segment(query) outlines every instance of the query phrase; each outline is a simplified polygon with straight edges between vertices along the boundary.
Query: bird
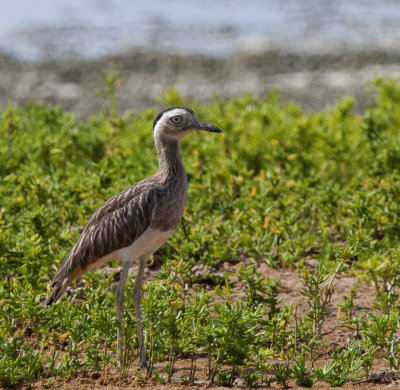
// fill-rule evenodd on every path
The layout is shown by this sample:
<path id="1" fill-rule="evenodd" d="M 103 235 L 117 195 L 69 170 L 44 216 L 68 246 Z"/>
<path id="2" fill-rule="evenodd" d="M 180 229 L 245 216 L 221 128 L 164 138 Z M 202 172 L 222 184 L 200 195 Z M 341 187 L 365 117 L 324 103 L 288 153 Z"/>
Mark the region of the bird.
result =
<path id="1" fill-rule="evenodd" d="M 130 267 L 134 261 L 139 264 L 133 291 L 133 298 L 137 323 L 139 366 L 144 370 L 147 366 L 147 361 L 144 342 L 141 307 L 143 274 L 148 259 L 176 230 L 186 207 L 188 183 L 186 173 L 180 154 L 180 143 L 183 137 L 194 131 L 203 130 L 208 132 L 221 133 L 221 129 L 215 126 L 198 120 L 193 110 L 187 107 L 173 107 L 165 109 L 158 113 L 153 122 L 153 133 L 158 160 L 158 171 L 154 174 L 115 195 L 106 201 L 92 216 L 73 247 L 61 263 L 54 276 L 50 285 L 51 291 L 45 304 L 50 305 L 59 301 L 70 283 L 86 272 L 102 266 L 110 261 L 117 260 L 122 261 L 122 272 L 115 291 L 117 318 L 117 349 L 119 364 L 122 365 L 123 353 L 123 340 L 122 320 L 125 296 L 124 289 Z"/>

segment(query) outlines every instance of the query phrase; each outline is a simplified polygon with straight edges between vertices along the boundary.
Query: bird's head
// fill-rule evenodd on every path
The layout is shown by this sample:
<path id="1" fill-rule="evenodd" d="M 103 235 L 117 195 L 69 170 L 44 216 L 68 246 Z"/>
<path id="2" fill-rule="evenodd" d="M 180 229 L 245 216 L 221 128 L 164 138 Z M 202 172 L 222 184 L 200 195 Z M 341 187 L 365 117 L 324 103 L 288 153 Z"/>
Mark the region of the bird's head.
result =
<path id="1" fill-rule="evenodd" d="M 194 113 L 190 108 L 182 107 L 175 107 L 173 108 L 165 109 L 158 114 L 153 123 L 153 129 L 155 137 L 162 135 L 174 139 L 179 140 L 191 132 L 197 130 L 201 130 L 218 133 L 222 132 L 218 127 L 198 120 L 197 119 Z"/>

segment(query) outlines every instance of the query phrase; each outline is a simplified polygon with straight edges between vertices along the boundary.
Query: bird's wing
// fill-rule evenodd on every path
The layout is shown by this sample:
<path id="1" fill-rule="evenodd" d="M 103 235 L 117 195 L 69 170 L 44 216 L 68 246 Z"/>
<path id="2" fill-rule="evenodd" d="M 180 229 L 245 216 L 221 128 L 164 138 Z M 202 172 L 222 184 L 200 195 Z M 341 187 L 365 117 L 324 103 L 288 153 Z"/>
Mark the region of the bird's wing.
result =
<path id="1" fill-rule="evenodd" d="M 52 286 L 71 277 L 73 279 L 83 273 L 92 264 L 98 259 L 108 255 L 117 250 L 128 246 L 136 240 L 150 225 L 156 201 L 156 190 L 143 185 L 140 183 L 123 191 L 111 198 L 102 205 L 92 217 L 81 234 L 77 242 L 61 264 L 54 277 L 52 282 Z M 76 272 L 77 276 L 72 277 Z"/>
<path id="2" fill-rule="evenodd" d="M 156 190 L 141 186 L 134 186 L 116 195 L 103 204 L 92 217 L 85 228 L 72 251 L 72 255 L 80 262 L 81 267 L 84 267 L 87 262 L 92 262 L 117 250 L 128 246 L 134 242 L 149 226 L 151 222 L 156 200 Z"/>

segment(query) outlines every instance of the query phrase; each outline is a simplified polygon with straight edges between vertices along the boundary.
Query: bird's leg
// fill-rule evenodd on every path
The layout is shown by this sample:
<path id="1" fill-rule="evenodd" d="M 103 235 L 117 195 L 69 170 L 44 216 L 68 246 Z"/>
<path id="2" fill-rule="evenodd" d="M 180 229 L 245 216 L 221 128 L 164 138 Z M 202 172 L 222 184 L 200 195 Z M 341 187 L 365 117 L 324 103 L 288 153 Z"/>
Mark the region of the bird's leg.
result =
<path id="1" fill-rule="evenodd" d="M 140 368 L 143 369 L 147 368 L 147 363 L 145 347 L 144 342 L 143 329 L 142 318 L 141 305 L 142 291 L 143 275 L 147 260 L 146 258 L 140 259 L 138 274 L 136 278 L 134 287 L 133 292 L 133 297 L 135 308 L 137 322 L 138 336 L 139 358 L 140 364 Z"/>
<path id="2" fill-rule="evenodd" d="M 124 289 L 126 282 L 131 262 L 123 262 L 123 268 L 120 280 L 115 291 L 116 302 L 117 314 L 118 327 L 117 328 L 117 339 L 118 359 L 120 367 L 122 367 L 123 359 L 123 345 L 121 340 L 123 337 L 122 323 L 123 317 L 124 302 L 125 298 Z"/>

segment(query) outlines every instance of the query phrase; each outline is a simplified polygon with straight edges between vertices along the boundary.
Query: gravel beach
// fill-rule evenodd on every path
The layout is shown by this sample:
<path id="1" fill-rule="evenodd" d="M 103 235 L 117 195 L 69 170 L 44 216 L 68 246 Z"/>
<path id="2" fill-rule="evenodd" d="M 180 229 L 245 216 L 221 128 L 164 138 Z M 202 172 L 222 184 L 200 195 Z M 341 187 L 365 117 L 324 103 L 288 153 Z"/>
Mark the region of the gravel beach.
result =
<path id="1" fill-rule="evenodd" d="M 213 92 L 225 100 L 247 92 L 259 96 L 266 96 L 273 87 L 280 88 L 283 101 L 293 101 L 305 110 L 319 110 L 333 104 L 340 98 L 351 95 L 356 98 L 356 111 L 361 112 L 369 100 L 372 87 L 369 82 L 377 77 L 400 78 L 400 52 L 386 51 L 343 51 L 337 54 L 297 54 L 276 50 L 250 53 L 236 53 L 224 58 L 137 51 L 117 56 L 112 56 L 94 60 L 65 60 L 46 62 L 28 62 L 18 61 L 4 55 L 0 56 L 0 107 L 4 107 L 11 101 L 22 105 L 31 100 L 59 106 L 82 117 L 86 117 L 101 110 L 107 103 L 98 91 L 103 87 L 102 75 L 112 71 L 117 72 L 122 82 L 118 94 L 120 112 L 156 105 L 156 100 L 167 87 L 174 86 L 188 102 L 195 98 L 203 103 L 211 102 Z"/>

